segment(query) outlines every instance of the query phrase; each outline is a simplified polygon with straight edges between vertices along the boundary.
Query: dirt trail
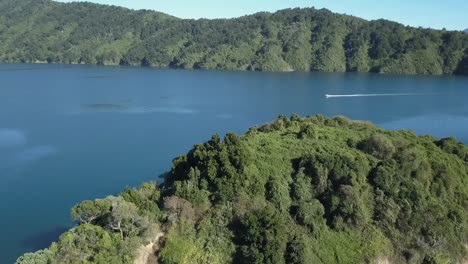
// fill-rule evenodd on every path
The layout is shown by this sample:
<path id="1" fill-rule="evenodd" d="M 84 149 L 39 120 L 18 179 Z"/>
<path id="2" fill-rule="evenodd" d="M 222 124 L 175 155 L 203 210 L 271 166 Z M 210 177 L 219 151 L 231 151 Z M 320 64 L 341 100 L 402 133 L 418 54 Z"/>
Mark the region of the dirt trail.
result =
<path id="1" fill-rule="evenodd" d="M 148 245 L 144 245 L 140 247 L 138 251 L 137 256 L 135 259 L 134 264 L 150 264 L 149 261 L 150 257 L 158 250 L 159 244 L 159 240 L 165 235 L 162 232 L 157 234 L 153 240 Z"/>

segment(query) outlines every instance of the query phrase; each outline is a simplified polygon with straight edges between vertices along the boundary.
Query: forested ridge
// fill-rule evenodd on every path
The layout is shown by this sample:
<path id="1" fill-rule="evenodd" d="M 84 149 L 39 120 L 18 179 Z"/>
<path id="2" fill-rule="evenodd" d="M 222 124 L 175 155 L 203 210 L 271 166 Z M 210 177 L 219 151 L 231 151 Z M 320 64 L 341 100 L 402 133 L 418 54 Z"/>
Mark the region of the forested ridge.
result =
<path id="1" fill-rule="evenodd" d="M 452 138 L 438 139 L 431 136 L 416 136 L 412 131 L 386 131 L 366 122 L 348 120 L 343 117 L 327 118 L 323 116 L 293 117 L 281 117 L 269 124 L 252 128 L 244 135 L 227 134 L 223 139 L 216 134 L 208 142 L 194 146 L 186 155 L 176 158 L 162 185 L 146 183 L 137 188 L 129 188 L 119 195 L 93 201 L 85 201 L 73 207 L 71 213 L 78 225 L 63 235 L 47 249 L 24 255 L 18 259 L 17 264 L 76 263 L 162 263 L 166 264 L 187 263 L 278 263 L 466 263 L 468 238 L 468 147 Z"/>
<path id="2" fill-rule="evenodd" d="M 384 20 L 368 21 L 351 16 L 336 14 L 324 9 L 318 10 L 313 8 L 284 10 L 273 13 L 259 13 L 234 19 L 194 20 L 177 18 L 158 12 L 143 10 L 136 11 L 119 7 L 84 3 L 60 3 L 47 0 L 0 0 L 0 62 L 11 62 L 122 65 L 135 65 L 191 69 L 253 70 L 264 71 L 316 71 L 339 72 L 351 71 L 408 74 L 468 74 L 468 35 L 461 32 L 415 28 Z"/>

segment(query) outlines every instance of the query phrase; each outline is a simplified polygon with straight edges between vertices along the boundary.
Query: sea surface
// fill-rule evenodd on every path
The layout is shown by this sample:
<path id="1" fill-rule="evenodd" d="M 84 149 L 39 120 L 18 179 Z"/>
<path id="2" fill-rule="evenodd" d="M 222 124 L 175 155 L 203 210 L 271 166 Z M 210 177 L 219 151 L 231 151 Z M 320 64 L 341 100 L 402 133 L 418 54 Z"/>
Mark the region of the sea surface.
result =
<path id="1" fill-rule="evenodd" d="M 174 158 L 187 152 L 195 144 L 209 140 L 214 133 L 222 135 L 228 132 L 244 133 L 249 127 L 271 121 L 280 115 L 344 115 L 352 119 L 369 120 L 387 129 L 410 129 L 419 134 L 430 134 L 440 137 L 455 136 L 458 140 L 468 143 L 468 78 L 448 76 L 407 76 L 346 73 L 278 73 L 166 70 L 112 67 L 12 64 L 0 64 L 0 263 L 12 263 L 21 253 L 38 250 L 47 246 L 72 225 L 69 208 L 82 200 L 99 198 L 118 193 L 127 186 L 134 187 L 143 182 L 158 180 L 158 176 L 169 169 Z"/>

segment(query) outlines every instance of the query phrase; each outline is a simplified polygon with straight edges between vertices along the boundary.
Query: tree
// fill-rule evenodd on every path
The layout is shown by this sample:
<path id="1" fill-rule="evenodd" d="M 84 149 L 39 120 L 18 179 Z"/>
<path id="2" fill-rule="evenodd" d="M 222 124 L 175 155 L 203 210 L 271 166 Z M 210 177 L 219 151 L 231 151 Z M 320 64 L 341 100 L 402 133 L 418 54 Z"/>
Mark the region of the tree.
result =
<path id="1" fill-rule="evenodd" d="M 136 236 L 137 235 L 148 227 L 148 223 L 146 219 L 140 216 L 138 212 L 138 208 L 132 203 L 126 201 L 120 197 L 112 199 L 112 205 L 110 214 L 107 220 L 108 221 L 108 225 L 111 229 L 119 232 L 122 239 L 132 236 Z"/>
<path id="2" fill-rule="evenodd" d="M 196 219 L 195 218 L 195 212 L 190 202 L 182 198 L 174 196 L 172 196 L 165 199 L 164 203 L 164 207 L 167 211 L 169 213 L 168 218 L 169 216 L 169 221 L 174 222 L 181 220 L 189 221 L 190 222 L 194 223 Z"/>
<path id="3" fill-rule="evenodd" d="M 36 252 L 32 253 L 27 253 L 16 260 L 15 264 L 52 264 L 55 257 L 55 252 L 49 249 L 44 249 L 46 250 L 40 250 Z"/>
<path id="4" fill-rule="evenodd" d="M 121 241 L 114 238 L 101 227 L 87 224 L 83 224 L 70 231 L 69 231 L 61 236 L 57 245 L 57 251 L 54 263 L 72 264 L 85 263 L 110 263 L 123 264 L 125 259 L 128 258 L 128 252 L 123 251 L 119 251 Z"/>
<path id="5" fill-rule="evenodd" d="M 150 217 L 156 218 L 160 216 L 160 210 L 158 204 L 161 194 L 155 182 L 151 182 L 147 183 L 143 183 L 140 187 L 136 188 L 126 189 L 121 195 L 125 201 L 130 202 L 134 204 L 138 207 L 139 211 L 142 215 L 146 214 Z"/>
<path id="6" fill-rule="evenodd" d="M 391 158 L 395 151 L 396 150 L 392 142 L 388 138 L 383 135 L 379 134 L 377 134 L 365 141 L 360 144 L 360 149 L 367 153 L 376 157 L 380 159 L 386 159 Z"/>
<path id="7" fill-rule="evenodd" d="M 71 209 L 71 213 L 73 220 L 78 221 L 82 224 L 89 224 L 93 222 L 100 217 L 106 214 L 110 211 L 111 205 L 110 201 L 106 199 L 99 200 L 93 201 L 88 200 L 76 205 Z"/>
<path id="8" fill-rule="evenodd" d="M 274 210 L 272 206 L 268 206 L 263 209 L 252 212 L 245 217 L 242 221 L 242 229 L 238 232 L 242 232 L 241 241 L 241 250 L 243 260 L 247 263 L 259 263 L 274 264 L 285 263 L 284 258 L 284 253 L 286 249 L 287 235 L 283 220 L 278 213 Z"/>
<path id="9" fill-rule="evenodd" d="M 293 216 L 299 224 L 303 225 L 310 229 L 312 232 L 316 231 L 321 228 L 322 228 L 325 223 L 324 214 L 325 216 L 325 210 L 322 204 L 318 200 L 314 199 L 309 202 L 304 201 L 300 201 L 296 206 L 292 207 L 292 212 L 291 210 Z"/>

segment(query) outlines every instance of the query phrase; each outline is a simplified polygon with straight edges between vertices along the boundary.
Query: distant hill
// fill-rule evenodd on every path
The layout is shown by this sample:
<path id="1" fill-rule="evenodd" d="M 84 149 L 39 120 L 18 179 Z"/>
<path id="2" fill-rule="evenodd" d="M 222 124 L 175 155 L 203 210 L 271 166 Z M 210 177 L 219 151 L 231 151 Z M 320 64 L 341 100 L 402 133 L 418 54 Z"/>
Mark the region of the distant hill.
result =
<path id="1" fill-rule="evenodd" d="M 304 264 L 405 263 L 466 263 L 468 180 L 468 148 L 451 137 L 439 140 L 430 136 L 419 137 L 409 131 L 385 131 L 365 122 L 356 122 L 340 117 L 331 119 L 320 116 L 301 118 L 294 116 L 290 118 L 281 117 L 272 123 L 252 128 L 243 136 L 228 134 L 222 139 L 216 135 L 206 143 L 197 145 L 185 155 L 174 160 L 171 171 L 166 175 L 164 183 L 158 187 L 153 183 L 147 183 L 136 189 L 127 189 L 117 197 L 84 202 L 72 208 L 71 214 L 80 225 L 63 234 L 58 241 L 47 249 L 21 256 L 16 264 L 49 263 L 109 263 L 220 264 L 237 263 Z"/>
<path id="2" fill-rule="evenodd" d="M 181 19 L 158 12 L 143 10 L 136 11 L 119 7 L 79 2 L 61 3 L 48 0 L 0 0 L 0 61 L 9 62 L 102 64 L 107 65 L 137 65 L 158 67 L 237 70 L 280 71 L 317 71 L 340 72 L 350 71 L 409 74 L 468 74 L 468 36 L 460 32 L 450 32 L 408 27 L 386 20 L 367 21 L 356 17 L 336 14 L 324 9 L 288 9 L 272 13 L 259 13 L 234 19 L 197 20 Z"/>
<path id="3" fill-rule="evenodd" d="M 463 31 L 466 33 L 468 33 L 468 28 Z"/>

